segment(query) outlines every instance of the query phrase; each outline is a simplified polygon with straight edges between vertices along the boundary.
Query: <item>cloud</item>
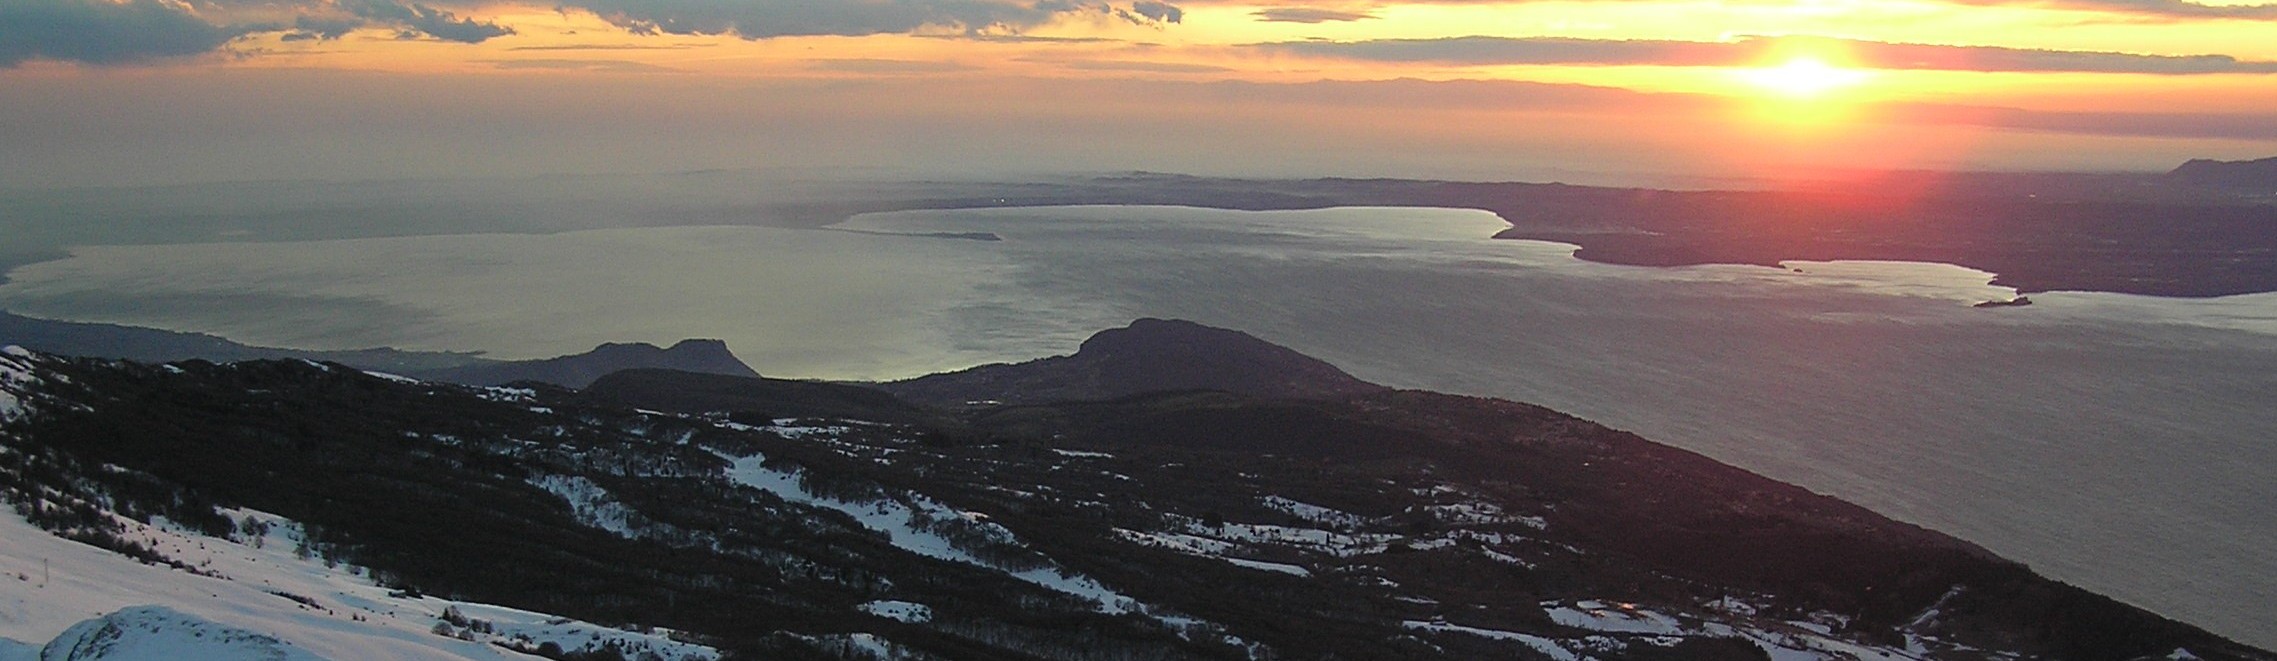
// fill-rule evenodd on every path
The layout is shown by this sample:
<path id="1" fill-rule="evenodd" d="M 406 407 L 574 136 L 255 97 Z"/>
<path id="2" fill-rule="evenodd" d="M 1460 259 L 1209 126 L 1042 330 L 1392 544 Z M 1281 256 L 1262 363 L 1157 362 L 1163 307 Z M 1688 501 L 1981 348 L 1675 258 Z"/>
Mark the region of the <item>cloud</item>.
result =
<path id="1" fill-rule="evenodd" d="M 180 6 L 154 0 L 129 0 L 123 3 L 106 0 L 0 0 L 0 67 L 12 67 L 30 60 L 51 60 L 103 65 L 140 63 L 163 58 L 209 53 L 251 30 L 213 25 Z"/>
<path id="2" fill-rule="evenodd" d="M 1190 63 L 1103 59 L 1063 59 L 1043 57 L 1022 57 L 1021 61 L 1049 64 L 1072 70 L 1185 74 L 1192 73 L 1217 73 L 1234 71 L 1228 67 Z"/>
<path id="3" fill-rule="evenodd" d="M 1824 53 L 1859 67 L 1887 69 L 1994 72 L 2079 72 L 2178 75 L 2230 73 L 2253 74 L 2277 73 L 2277 61 L 2243 61 L 2227 55 L 2163 55 L 1880 42 L 1816 37 L 1752 37 L 1729 42 L 1650 40 L 1607 40 L 1539 37 L 1521 38 L 1473 36 L 1435 39 L 1394 39 L 1344 42 L 1324 41 L 1281 42 L 1252 45 L 1263 50 L 1337 59 L 1472 66 L 1507 65 L 1562 65 L 1751 66 L 1790 52 Z"/>
<path id="4" fill-rule="evenodd" d="M 787 36 L 856 36 L 914 32 L 930 29 L 982 34 L 1021 31 L 1063 18 L 1085 16 L 1153 25 L 1181 22 L 1184 13 L 1176 6 L 1151 0 L 1122 5 L 1086 0 L 899 0 L 892 2 L 849 0 L 562 0 L 561 6 L 585 9 L 616 25 L 640 34 L 727 35 L 753 40 Z"/>
<path id="5" fill-rule="evenodd" d="M 356 16 L 372 22 L 400 27 L 407 32 L 423 34 L 439 39 L 463 43 L 479 43 L 489 39 L 515 33 L 512 29 L 495 23 L 460 18 L 454 13 L 422 4 L 401 4 L 387 0 L 344 0 L 340 5 Z"/>
<path id="6" fill-rule="evenodd" d="M 1130 11 L 1145 19 L 1159 23 L 1181 23 L 1183 19 L 1183 10 L 1176 6 L 1161 2 L 1149 0 L 1143 0 L 1133 3 Z"/>
<path id="7" fill-rule="evenodd" d="M 974 70 L 971 66 L 953 62 L 924 60 L 908 60 L 861 58 L 814 59 L 808 61 L 809 67 L 820 70 L 854 73 L 887 74 L 938 74 Z"/>
<path id="8" fill-rule="evenodd" d="M 2277 114 L 2175 113 L 2144 113 L 2022 110 L 2007 108 L 1946 108 L 1924 106 L 1915 108 L 1903 119 L 1922 124 L 1952 124 L 2055 133 L 2136 137 L 2257 141 L 2277 140 Z"/>
<path id="9" fill-rule="evenodd" d="M 2174 0 L 2051 0 L 2047 2 L 2021 2 L 2017 0 L 1958 0 L 1959 4 L 1982 6 L 2015 5 L 2035 5 L 2074 10 L 2132 14 L 2179 19 L 2229 19 L 2268 20 L 2277 19 L 2277 4 L 2212 5 Z"/>
<path id="10" fill-rule="evenodd" d="M 1272 7 L 1258 10 L 1252 13 L 1261 21 L 1317 24 L 1327 22 L 1350 22 L 1377 18 L 1373 13 L 1362 11 L 1348 11 L 1306 7 Z"/>
<path id="11" fill-rule="evenodd" d="M 693 44 L 556 44 L 551 45 L 516 46 L 506 49 L 512 51 L 634 51 L 657 50 L 684 50 L 699 47 Z"/>
<path id="12" fill-rule="evenodd" d="M 236 38 L 259 33 L 277 33 L 284 42 L 338 39 L 355 30 L 376 27 L 396 30 L 403 37 L 474 43 L 513 33 L 511 28 L 458 15 L 430 5 L 389 0 L 301 0 L 254 3 L 218 0 L 193 5 L 163 0 L 0 0 L 0 68 L 12 67 L 34 59 L 101 65 L 141 64 L 172 57 L 194 56 L 223 50 Z M 238 11 L 263 17 L 258 21 L 229 21 Z M 285 24 L 280 14 L 292 19 Z"/>
<path id="13" fill-rule="evenodd" d="M 365 20 L 353 18 L 325 18 L 305 15 L 295 17 L 294 26 L 299 33 L 307 34 L 324 39 L 337 39 L 364 25 Z"/>
<path id="14" fill-rule="evenodd" d="M 595 59 L 525 59 L 521 60 L 496 60 L 488 62 L 494 67 L 503 70 L 558 70 L 627 73 L 676 73 L 680 70 L 650 64 L 621 60 Z"/>

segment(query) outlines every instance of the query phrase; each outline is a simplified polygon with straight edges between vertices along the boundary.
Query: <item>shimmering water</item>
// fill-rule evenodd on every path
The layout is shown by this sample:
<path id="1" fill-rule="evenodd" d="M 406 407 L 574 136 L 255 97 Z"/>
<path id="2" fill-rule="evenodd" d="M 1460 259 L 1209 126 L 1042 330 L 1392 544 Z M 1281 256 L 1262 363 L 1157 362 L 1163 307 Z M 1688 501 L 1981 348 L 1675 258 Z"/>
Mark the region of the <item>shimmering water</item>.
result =
<path id="1" fill-rule="evenodd" d="M 1944 265 L 1796 262 L 1787 267 L 1636 268 L 1578 262 L 1564 244 L 1486 240 L 1503 223 L 1481 211 L 1364 209 L 1258 213 L 1158 207 L 1084 207 L 872 214 L 839 226 L 875 232 L 995 232 L 1002 242 L 766 228 L 668 228 L 307 242 L 82 248 L 70 259 L 18 268 L 0 291 L 0 305 L 22 313 L 213 332 L 242 341 L 324 349 L 384 345 L 533 357 L 581 351 L 604 341 L 721 337 L 764 374 L 801 377 L 883 378 L 1068 352 L 1089 333 L 1143 316 L 1175 317 L 1246 330 L 1384 383 L 1537 402 L 1684 447 L 1970 539 L 2052 575 L 2266 647 L 2277 643 L 2277 484 L 2277 295 L 2189 301 L 2097 294 L 2038 294 L 2032 307 L 1976 310 L 1969 304 L 2010 296 L 1984 273 Z"/>

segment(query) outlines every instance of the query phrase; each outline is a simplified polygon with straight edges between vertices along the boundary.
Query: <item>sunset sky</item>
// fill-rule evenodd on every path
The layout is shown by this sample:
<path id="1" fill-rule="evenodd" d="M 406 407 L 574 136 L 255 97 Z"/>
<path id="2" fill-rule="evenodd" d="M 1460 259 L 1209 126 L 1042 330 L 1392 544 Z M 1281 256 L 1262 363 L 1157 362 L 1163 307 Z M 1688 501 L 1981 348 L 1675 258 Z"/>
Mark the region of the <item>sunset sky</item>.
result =
<path id="1" fill-rule="evenodd" d="M 1842 168 L 2165 169 L 2191 157 L 2242 158 L 2277 155 L 2277 4 L 2207 4 L 2168 0 L 1766 0 L 1743 2 L 1651 0 L 1255 3 L 1056 0 L 563 0 L 557 4 L 463 0 L 0 0 L 0 188 L 290 178 L 369 178 L 815 167 L 959 175 L 1132 170 L 1271 176 L 1339 175 L 1597 181 L 1656 176 L 1750 179 Z"/>

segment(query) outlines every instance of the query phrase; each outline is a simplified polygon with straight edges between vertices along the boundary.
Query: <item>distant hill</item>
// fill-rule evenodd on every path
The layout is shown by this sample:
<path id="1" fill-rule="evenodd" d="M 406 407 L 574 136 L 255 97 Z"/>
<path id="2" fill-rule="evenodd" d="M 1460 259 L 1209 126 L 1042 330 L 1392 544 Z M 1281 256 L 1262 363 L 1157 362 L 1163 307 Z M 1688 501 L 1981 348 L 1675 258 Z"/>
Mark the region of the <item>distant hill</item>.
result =
<path id="1" fill-rule="evenodd" d="M 2168 178 L 2185 184 L 2208 187 L 2247 190 L 2261 192 L 2277 192 L 2277 157 L 2243 161 L 2223 161 L 2207 159 L 2192 159 L 2168 173 Z"/>
<path id="2" fill-rule="evenodd" d="M 472 353 L 407 351 L 390 348 L 331 351 L 306 350 L 247 345 L 213 335 L 111 324 L 46 320 L 0 311 L 0 345 L 14 345 L 49 354 L 159 363 L 192 360 L 219 362 L 295 359 L 337 363 L 356 368 L 466 385 L 499 385 L 519 381 L 533 381 L 580 389 L 606 374 L 627 369 L 665 369 L 756 378 L 758 374 L 736 357 L 721 340 L 699 339 L 684 340 L 667 349 L 644 343 L 608 343 L 582 354 L 527 361 L 498 361 Z"/>
<path id="3" fill-rule="evenodd" d="M 408 375 L 424 379 L 471 385 L 501 385 L 518 381 L 536 381 L 572 388 L 584 388 L 605 375 L 626 369 L 661 369 L 758 378 L 758 373 L 734 356 L 723 341 L 712 339 L 688 339 L 664 349 L 648 343 L 605 343 L 586 353 L 540 360 L 493 363 L 415 372 Z"/>
<path id="4" fill-rule="evenodd" d="M 156 362 L 168 362 L 197 359 L 218 362 L 253 360 L 298 359 L 339 363 L 365 369 L 392 372 L 415 372 L 498 363 L 471 353 L 405 351 L 389 348 L 336 351 L 316 351 L 244 345 L 218 336 L 112 324 L 46 320 L 0 311 L 0 344 L 10 344 L 49 354 Z"/>
<path id="5" fill-rule="evenodd" d="M 938 405 L 954 405 L 974 401 L 994 401 L 1008 404 L 1110 399 L 1139 393 L 1182 390 L 1218 390 L 1267 398 L 1322 399 L 1380 392 L 1388 388 L 1357 379 L 1332 365 L 1239 331 L 1211 327 L 1187 321 L 1143 318 L 1124 328 L 1103 331 L 1086 340 L 1075 354 L 1012 364 L 996 364 L 884 384 L 877 386 L 910 401 Z"/>

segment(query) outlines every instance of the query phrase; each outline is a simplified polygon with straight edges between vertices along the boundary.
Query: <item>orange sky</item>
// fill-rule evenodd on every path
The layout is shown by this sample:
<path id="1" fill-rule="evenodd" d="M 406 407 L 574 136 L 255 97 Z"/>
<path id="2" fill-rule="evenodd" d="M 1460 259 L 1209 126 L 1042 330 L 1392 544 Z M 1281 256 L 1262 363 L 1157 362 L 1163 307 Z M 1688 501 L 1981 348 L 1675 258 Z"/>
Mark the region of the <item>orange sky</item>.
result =
<path id="1" fill-rule="evenodd" d="M 1744 177 L 1823 166 L 2030 169 L 2161 169 L 2189 156 L 2240 158 L 2277 153 L 2277 5 L 2187 3 L 2179 0 L 1768 0 L 1729 2 L 1658 0 L 1247 3 L 1060 0 L 575 0 L 559 3 L 375 0 L 16 0 L 0 10 L 0 118 L 0 187 L 311 176 L 331 178 L 810 165 L 1016 172 L 1158 169 L 1218 174 L 1434 176 L 1499 180 L 1537 174 Z"/>

